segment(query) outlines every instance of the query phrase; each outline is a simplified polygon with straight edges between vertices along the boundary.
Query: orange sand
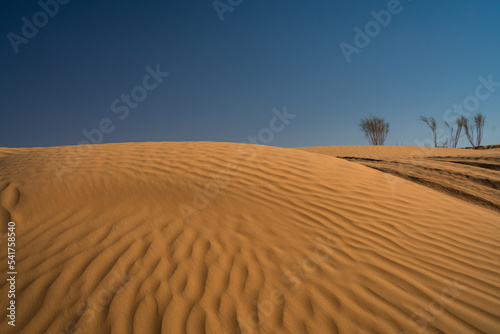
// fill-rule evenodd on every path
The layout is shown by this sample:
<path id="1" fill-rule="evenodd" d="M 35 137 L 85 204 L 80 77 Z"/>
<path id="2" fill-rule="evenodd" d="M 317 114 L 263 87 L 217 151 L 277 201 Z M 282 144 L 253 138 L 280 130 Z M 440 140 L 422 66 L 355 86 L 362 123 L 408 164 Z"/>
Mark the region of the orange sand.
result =
<path id="1" fill-rule="evenodd" d="M 413 168 L 397 168 L 397 163 L 410 156 L 416 147 L 344 147 L 292 149 L 222 143 L 196 142 L 188 143 L 129 143 L 92 146 L 89 154 L 75 158 L 66 147 L 13 149 L 0 149 L 1 286 L 0 333 L 59 333 L 72 328 L 78 333 L 384 333 L 500 333 L 500 213 L 492 206 L 484 205 L 388 174 L 395 170 L 450 186 L 455 178 L 459 190 L 494 204 L 499 203 L 499 171 L 485 166 L 499 165 L 500 150 L 475 151 L 446 149 L 430 154 Z M 6 234 L 8 221 L 16 222 L 17 281 L 16 286 L 16 327 L 8 326 L 6 314 L 8 286 L 5 279 L 7 270 Z M 59 179 L 53 165 L 70 167 Z M 387 173 L 369 168 L 370 160 Z M 334 157 L 361 158 L 356 162 Z M 483 164 L 455 163 L 452 159 Z"/>

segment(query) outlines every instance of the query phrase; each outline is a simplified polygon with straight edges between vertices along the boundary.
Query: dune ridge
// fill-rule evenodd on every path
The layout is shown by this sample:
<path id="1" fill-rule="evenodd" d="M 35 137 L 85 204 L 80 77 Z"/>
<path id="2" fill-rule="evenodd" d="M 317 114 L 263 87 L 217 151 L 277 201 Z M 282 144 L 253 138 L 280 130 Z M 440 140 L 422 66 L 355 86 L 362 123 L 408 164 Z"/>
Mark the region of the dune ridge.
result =
<path id="1" fill-rule="evenodd" d="M 17 228 L 17 327 L 7 326 L 6 309 L 1 307 L 0 333 L 11 333 L 172 333 L 497 333 L 500 326 L 500 216 L 497 212 L 353 162 L 322 153 L 262 146 L 204 142 L 180 143 L 133 143 L 96 145 L 59 179 L 54 170 L 53 162 L 65 162 L 69 147 L 0 149 L 0 216 L 3 249 L 7 222 L 15 220 Z M 499 171 L 490 169 L 483 177 L 497 180 Z M 2 273 L 7 272 L 5 250 L 0 255 Z M 2 298 L 7 295 L 8 287 L 4 279 L 0 286 Z"/>

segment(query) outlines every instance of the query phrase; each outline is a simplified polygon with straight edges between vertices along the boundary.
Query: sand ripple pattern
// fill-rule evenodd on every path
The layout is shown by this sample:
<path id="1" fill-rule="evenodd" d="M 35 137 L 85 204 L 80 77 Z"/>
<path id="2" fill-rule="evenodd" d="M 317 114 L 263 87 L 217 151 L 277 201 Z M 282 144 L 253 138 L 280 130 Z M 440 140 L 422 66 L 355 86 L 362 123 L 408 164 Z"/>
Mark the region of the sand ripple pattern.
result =
<path id="1" fill-rule="evenodd" d="M 11 220 L 17 224 L 17 327 L 7 326 L 5 304 L 0 309 L 0 333 L 222 333 L 500 333 L 500 216 L 498 212 L 361 165 L 326 155 L 290 149 L 224 143 L 192 142 L 187 143 L 134 143 L 98 145 L 72 165 L 61 181 L 54 172 L 53 162 L 65 163 L 71 148 L 65 147 L 18 149 L 0 149 L 0 216 L 2 229 L 0 269 L 6 273 L 7 256 L 4 248 L 6 223 Z M 462 157 L 453 161 L 443 155 L 428 162 L 443 170 L 451 166 L 485 169 Z M 497 183 L 498 170 L 486 168 L 483 178 Z M 3 302 L 9 288 L 2 278 L 0 293 Z M 476 182 L 461 185 L 466 189 Z"/>

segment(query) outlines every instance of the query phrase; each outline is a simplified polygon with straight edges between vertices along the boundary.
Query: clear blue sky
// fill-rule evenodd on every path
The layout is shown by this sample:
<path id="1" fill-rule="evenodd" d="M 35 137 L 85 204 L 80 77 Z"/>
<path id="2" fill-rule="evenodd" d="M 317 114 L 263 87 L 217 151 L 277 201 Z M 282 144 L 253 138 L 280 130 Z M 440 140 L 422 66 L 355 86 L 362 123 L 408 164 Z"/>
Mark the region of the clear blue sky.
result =
<path id="1" fill-rule="evenodd" d="M 0 44 L 2 109 L 0 147 L 21 147 L 73 145 L 86 139 L 82 131 L 96 129 L 104 118 L 113 123 L 104 125 L 103 142 L 172 141 L 209 141 L 242 142 L 267 127 L 274 116 L 273 109 L 298 115 L 267 144 L 281 147 L 367 144 L 358 126 L 360 119 L 372 113 L 389 121 L 391 128 L 386 144 L 417 145 L 430 137 L 429 130 L 418 119 L 420 115 L 434 116 L 442 128 L 446 110 L 467 100 L 472 108 L 479 101 L 479 109 L 487 117 L 483 144 L 500 144 L 500 86 L 478 89 L 482 100 L 475 98 L 480 76 L 500 83 L 500 1 L 482 0 L 401 0 L 399 7 L 393 0 L 391 22 L 377 32 L 373 30 L 370 44 L 352 55 L 349 64 L 340 47 L 343 42 L 354 46 L 355 27 L 365 30 L 367 23 L 375 19 L 369 12 L 387 9 L 389 2 L 385 0 L 295 1 L 220 0 L 220 11 L 227 5 L 222 22 L 211 0 L 162 1 L 71 1 L 61 4 L 53 17 L 38 13 L 43 8 L 34 0 L 1 1 L 0 10 L 0 25 L 3 36 Z M 132 109 L 120 100 L 123 93 L 130 95 L 132 90 L 140 97 L 147 66 L 154 70 L 158 64 L 162 72 L 170 73 L 157 86 L 153 77 L 145 81 L 148 86 L 147 97 Z M 35 20 L 40 25 L 36 34 L 28 28 Z M 117 98 L 115 109 L 122 108 L 120 112 L 113 112 L 111 105 Z M 129 108 L 128 116 L 123 119 L 124 110 Z"/>

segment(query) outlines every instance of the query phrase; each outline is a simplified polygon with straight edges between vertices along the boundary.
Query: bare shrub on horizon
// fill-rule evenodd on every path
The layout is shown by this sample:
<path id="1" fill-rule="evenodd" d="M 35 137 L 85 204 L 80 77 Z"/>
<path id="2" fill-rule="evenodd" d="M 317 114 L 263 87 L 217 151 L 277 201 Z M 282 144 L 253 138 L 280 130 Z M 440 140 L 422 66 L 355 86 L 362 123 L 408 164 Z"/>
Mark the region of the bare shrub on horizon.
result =
<path id="1" fill-rule="evenodd" d="M 424 122 L 431 130 L 433 135 L 434 147 L 436 147 L 438 146 L 437 141 L 437 125 L 435 120 L 434 117 L 430 117 L 428 118 L 424 116 L 420 116 L 420 120 Z"/>
<path id="2" fill-rule="evenodd" d="M 466 121 L 465 117 L 461 116 L 460 118 L 457 118 L 456 123 L 457 127 L 455 130 L 452 125 L 445 121 L 445 125 L 447 126 L 450 131 L 450 147 L 455 148 L 457 148 L 461 135 L 461 132 L 463 128 L 464 124 L 464 120 Z"/>
<path id="3" fill-rule="evenodd" d="M 474 117 L 474 118 L 469 125 L 469 120 L 462 116 L 463 124 L 465 131 L 466 136 L 472 146 L 477 149 L 480 145 L 482 140 L 485 120 L 485 116 L 478 112 Z"/>
<path id="4" fill-rule="evenodd" d="M 389 123 L 382 118 L 376 117 L 372 115 L 369 117 L 361 119 L 359 126 L 364 133 L 366 137 L 371 145 L 383 145 L 386 139 L 387 135 L 389 131 Z"/>

